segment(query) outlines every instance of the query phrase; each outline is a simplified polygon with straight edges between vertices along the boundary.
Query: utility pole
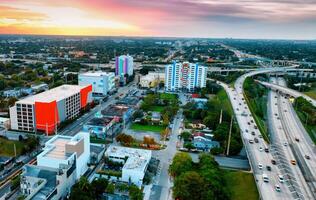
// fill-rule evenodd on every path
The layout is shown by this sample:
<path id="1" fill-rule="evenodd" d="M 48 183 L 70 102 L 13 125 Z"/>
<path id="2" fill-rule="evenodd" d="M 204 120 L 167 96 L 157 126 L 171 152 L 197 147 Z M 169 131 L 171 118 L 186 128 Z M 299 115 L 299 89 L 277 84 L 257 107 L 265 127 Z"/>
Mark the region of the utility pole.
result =
<path id="1" fill-rule="evenodd" d="M 14 142 L 14 152 L 15 158 L 17 155 L 16 148 L 16 144 Z"/>
<path id="2" fill-rule="evenodd" d="M 220 114 L 219 124 L 223 123 L 222 122 L 222 108 Z"/>
<path id="3" fill-rule="evenodd" d="M 229 154 L 230 145 L 231 139 L 232 128 L 233 120 L 233 116 L 232 114 L 230 125 L 229 135 L 228 139 L 226 156 L 230 155 Z"/>

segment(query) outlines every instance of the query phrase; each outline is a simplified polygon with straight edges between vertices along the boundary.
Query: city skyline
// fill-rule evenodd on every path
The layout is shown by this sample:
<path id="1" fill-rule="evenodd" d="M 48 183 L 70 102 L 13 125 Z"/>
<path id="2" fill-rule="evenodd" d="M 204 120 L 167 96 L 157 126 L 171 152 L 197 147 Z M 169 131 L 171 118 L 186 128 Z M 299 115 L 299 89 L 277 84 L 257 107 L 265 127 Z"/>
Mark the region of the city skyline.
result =
<path id="1" fill-rule="evenodd" d="M 16 0 L 0 0 L 0 34 L 24 34 L 47 35 L 80 35 L 103 36 L 136 36 L 179 37 L 202 37 L 209 38 L 222 37 L 261 39 L 315 39 L 316 29 L 316 0 L 304 0 L 299 2 L 292 0 L 261 1 L 257 0 L 244 0 L 240 1 L 234 0 L 199 0 L 195 1 L 187 0 L 169 0 L 153 1 L 139 0 L 135 1 L 121 0 L 95 0 L 87 1 L 83 0 L 55 1 L 49 0 L 45 1 L 35 0 L 26 1 Z"/>

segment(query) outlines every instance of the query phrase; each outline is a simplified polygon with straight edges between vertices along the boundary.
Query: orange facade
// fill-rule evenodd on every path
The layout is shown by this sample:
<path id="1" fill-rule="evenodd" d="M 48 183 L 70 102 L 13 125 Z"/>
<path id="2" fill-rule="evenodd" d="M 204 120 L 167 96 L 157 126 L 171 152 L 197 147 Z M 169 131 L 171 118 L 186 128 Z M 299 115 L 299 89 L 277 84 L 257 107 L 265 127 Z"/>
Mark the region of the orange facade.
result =
<path id="1" fill-rule="evenodd" d="M 88 101 L 88 96 L 91 91 L 92 93 L 92 85 L 90 85 L 80 90 L 80 96 L 81 104 L 81 108 L 83 108 L 87 105 Z"/>
<path id="2" fill-rule="evenodd" d="M 54 133 L 56 128 L 59 121 L 58 110 L 56 101 L 53 101 L 48 103 L 46 102 L 35 102 L 35 110 L 36 128 L 37 130 L 44 131 L 46 134 L 51 135 Z"/>

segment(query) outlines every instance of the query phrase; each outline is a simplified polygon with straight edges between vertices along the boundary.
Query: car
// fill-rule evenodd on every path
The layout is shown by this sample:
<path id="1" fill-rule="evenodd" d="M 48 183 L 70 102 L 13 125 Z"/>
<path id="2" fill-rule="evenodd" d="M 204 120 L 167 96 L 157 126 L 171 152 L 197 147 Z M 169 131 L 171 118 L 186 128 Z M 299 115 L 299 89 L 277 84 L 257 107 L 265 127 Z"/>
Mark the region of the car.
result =
<path id="1" fill-rule="evenodd" d="M 263 165 L 260 163 L 259 162 L 258 167 L 261 171 L 263 169 Z"/>
<path id="2" fill-rule="evenodd" d="M 256 125 L 253 126 L 255 127 L 253 128 L 258 129 Z"/>
<path id="3" fill-rule="evenodd" d="M 238 104 L 241 105 L 241 103 Z"/>
<path id="4" fill-rule="evenodd" d="M 267 148 L 264 149 L 266 153 L 269 153 L 269 149 Z"/>
<path id="5" fill-rule="evenodd" d="M 186 152 L 190 151 L 186 148 L 180 148 L 179 151 Z"/>
<path id="6" fill-rule="evenodd" d="M 284 183 L 284 176 L 282 175 L 278 175 L 278 178 L 280 183 Z"/>
<path id="7" fill-rule="evenodd" d="M 250 125 L 250 122 L 248 122 L 248 125 Z"/>
<path id="8" fill-rule="evenodd" d="M 269 179 L 267 174 L 262 174 L 263 181 L 265 182 L 269 182 Z"/>
<path id="9" fill-rule="evenodd" d="M 251 123 L 254 123 L 253 119 L 252 121 L 251 119 Z"/>
<path id="10" fill-rule="evenodd" d="M 262 138 L 262 135 L 258 135 L 259 138 Z"/>
<path id="11" fill-rule="evenodd" d="M 246 130 L 244 131 L 248 133 L 248 129 L 244 129 Z"/>
<path id="12" fill-rule="evenodd" d="M 272 158 L 271 162 L 274 166 L 276 163 L 277 162 L 273 159 Z"/>
<path id="13" fill-rule="evenodd" d="M 287 112 L 287 110 L 284 110 L 284 112 Z"/>
<path id="14" fill-rule="evenodd" d="M 288 146 L 288 143 L 286 142 L 284 142 L 284 146 Z"/>
<path id="15" fill-rule="evenodd" d="M 275 113 L 275 116 L 277 116 L 277 113 Z"/>
<path id="16" fill-rule="evenodd" d="M 253 131 L 250 133 L 253 135 L 255 135 L 255 132 Z"/>
<path id="17" fill-rule="evenodd" d="M 255 142 L 253 140 L 249 140 L 249 143 L 252 144 Z"/>
<path id="18" fill-rule="evenodd" d="M 274 104 L 277 105 L 277 103 Z"/>
<path id="19" fill-rule="evenodd" d="M 260 141 L 255 137 L 254 139 L 255 143 L 258 143 Z"/>
<path id="20" fill-rule="evenodd" d="M 263 148 L 261 147 L 259 147 L 259 151 L 262 152 L 263 150 Z"/>
<path id="21" fill-rule="evenodd" d="M 276 184 L 275 186 L 275 190 L 278 192 L 281 192 L 280 186 Z"/>
<path id="22" fill-rule="evenodd" d="M 292 165 L 296 165 L 296 161 L 292 159 L 291 161 L 290 161 Z"/>
<path id="23" fill-rule="evenodd" d="M 270 166 L 266 166 L 266 169 L 269 171 L 271 171 L 271 167 Z"/>
<path id="24" fill-rule="evenodd" d="M 310 156 L 306 155 L 305 154 L 305 158 L 308 160 L 310 160 Z"/>
<path id="25" fill-rule="evenodd" d="M 299 142 L 300 141 L 299 138 L 295 138 L 295 141 Z"/>

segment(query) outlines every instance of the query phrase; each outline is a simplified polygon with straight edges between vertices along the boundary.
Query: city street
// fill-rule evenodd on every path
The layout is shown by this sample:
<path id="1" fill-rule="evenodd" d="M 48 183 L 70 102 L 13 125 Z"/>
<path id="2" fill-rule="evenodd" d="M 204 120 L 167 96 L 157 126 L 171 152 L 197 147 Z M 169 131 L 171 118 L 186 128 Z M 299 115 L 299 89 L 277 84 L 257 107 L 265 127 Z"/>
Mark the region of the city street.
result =
<path id="1" fill-rule="evenodd" d="M 159 158 L 160 162 L 159 169 L 155 179 L 153 185 L 150 197 L 149 199 L 152 200 L 167 200 L 172 199 L 172 193 L 171 188 L 173 184 L 172 181 L 169 176 L 168 172 L 169 166 L 172 162 L 172 160 L 175 155 L 177 151 L 176 144 L 178 140 L 178 137 L 181 123 L 181 119 L 183 119 L 182 110 L 180 110 L 176 116 L 173 122 L 173 126 L 169 141 L 167 143 L 167 148 L 163 150 L 159 151 L 153 151 L 153 157 Z"/>

